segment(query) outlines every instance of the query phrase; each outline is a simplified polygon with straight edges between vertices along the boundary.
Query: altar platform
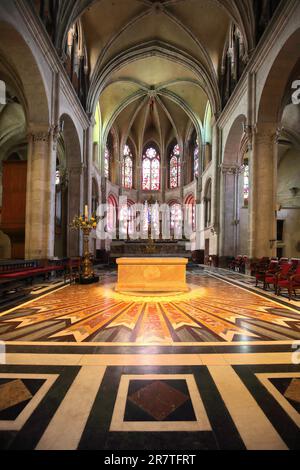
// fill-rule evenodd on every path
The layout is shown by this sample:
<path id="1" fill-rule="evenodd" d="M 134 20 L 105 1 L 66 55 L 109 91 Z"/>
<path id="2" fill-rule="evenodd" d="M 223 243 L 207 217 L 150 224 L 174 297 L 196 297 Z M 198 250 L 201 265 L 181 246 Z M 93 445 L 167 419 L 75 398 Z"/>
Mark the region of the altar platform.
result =
<path id="1" fill-rule="evenodd" d="M 122 256 L 131 257 L 171 257 L 169 256 L 191 259 L 191 251 L 186 249 L 186 240 L 153 240 L 153 244 L 151 246 L 151 252 L 149 252 L 149 240 L 113 240 L 111 244 L 109 257 L 113 261 Z"/>
<path id="2" fill-rule="evenodd" d="M 118 281 L 115 290 L 118 292 L 170 292 L 188 292 L 189 290 L 186 281 L 186 267 L 188 260 L 184 258 L 166 258 L 148 257 L 146 258 L 121 258 L 117 259 L 118 271 Z"/>

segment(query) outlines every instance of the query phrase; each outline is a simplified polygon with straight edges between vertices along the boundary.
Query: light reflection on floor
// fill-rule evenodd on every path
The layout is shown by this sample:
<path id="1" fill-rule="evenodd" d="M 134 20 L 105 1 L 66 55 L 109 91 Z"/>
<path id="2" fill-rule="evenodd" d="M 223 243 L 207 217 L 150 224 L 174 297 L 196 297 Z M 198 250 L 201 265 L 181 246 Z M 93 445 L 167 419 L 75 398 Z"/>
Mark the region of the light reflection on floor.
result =
<path id="1" fill-rule="evenodd" d="M 297 311 L 223 281 L 204 274 L 188 274 L 188 283 L 191 290 L 187 293 L 149 295 L 118 293 L 114 290 L 115 276 L 103 277 L 101 284 L 86 286 L 71 285 L 4 313 L 0 317 L 0 339 L 5 341 L 74 342 L 78 343 L 87 342 L 126 344 L 164 345 L 182 343 L 194 344 L 206 342 L 279 341 L 300 339 L 300 317 Z"/>

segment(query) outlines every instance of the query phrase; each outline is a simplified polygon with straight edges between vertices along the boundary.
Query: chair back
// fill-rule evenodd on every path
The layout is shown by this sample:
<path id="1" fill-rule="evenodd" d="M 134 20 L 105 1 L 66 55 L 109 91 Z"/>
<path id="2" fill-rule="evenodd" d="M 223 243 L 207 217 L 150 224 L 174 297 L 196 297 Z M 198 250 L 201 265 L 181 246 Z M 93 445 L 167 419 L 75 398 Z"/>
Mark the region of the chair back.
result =
<path id="1" fill-rule="evenodd" d="M 284 275 L 286 275 L 290 272 L 289 271 L 293 269 L 293 265 L 290 263 L 285 263 L 280 266 L 280 273 Z"/>
<path id="2" fill-rule="evenodd" d="M 279 262 L 274 260 L 272 260 L 269 265 L 268 270 L 269 271 L 274 271 L 278 268 L 279 264 Z"/>
<path id="3" fill-rule="evenodd" d="M 293 274 L 298 275 L 300 275 L 300 264 L 298 264 L 296 268 L 293 272 Z"/>
<path id="4" fill-rule="evenodd" d="M 284 264 L 289 263 L 289 258 L 280 258 L 279 263 L 280 265 Z"/>
<path id="5" fill-rule="evenodd" d="M 298 258 L 292 258 L 291 261 L 292 265 L 296 267 L 300 265 L 300 259 Z"/>

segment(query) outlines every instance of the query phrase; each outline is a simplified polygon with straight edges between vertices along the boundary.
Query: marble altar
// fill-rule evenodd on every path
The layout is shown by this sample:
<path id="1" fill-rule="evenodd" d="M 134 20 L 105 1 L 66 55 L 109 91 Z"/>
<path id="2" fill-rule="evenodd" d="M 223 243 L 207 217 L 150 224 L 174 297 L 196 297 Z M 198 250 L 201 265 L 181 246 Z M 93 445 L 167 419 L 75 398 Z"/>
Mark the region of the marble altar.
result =
<path id="1" fill-rule="evenodd" d="M 118 281 L 115 290 L 119 292 L 187 292 L 189 289 L 186 283 L 186 267 L 188 260 L 184 258 L 161 258 L 150 257 L 146 258 L 121 258 L 117 259 L 118 271 Z"/>

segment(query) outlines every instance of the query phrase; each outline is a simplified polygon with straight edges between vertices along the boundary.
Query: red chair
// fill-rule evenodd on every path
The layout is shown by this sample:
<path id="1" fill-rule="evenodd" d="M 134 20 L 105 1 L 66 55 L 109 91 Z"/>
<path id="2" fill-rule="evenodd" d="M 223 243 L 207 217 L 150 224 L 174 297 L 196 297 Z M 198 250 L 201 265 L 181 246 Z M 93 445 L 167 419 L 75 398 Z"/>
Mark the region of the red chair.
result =
<path id="1" fill-rule="evenodd" d="M 233 260 L 229 263 L 228 268 L 234 271 L 235 271 L 238 266 L 239 266 L 241 262 L 243 257 L 240 254 L 238 257 Z"/>
<path id="2" fill-rule="evenodd" d="M 299 263 L 294 272 L 285 278 L 279 278 L 277 284 L 277 295 L 280 295 L 282 289 L 286 289 L 288 291 L 289 299 L 290 301 L 292 297 L 292 295 L 293 291 L 296 297 L 296 290 L 300 290 L 300 265 Z"/>
<path id="3" fill-rule="evenodd" d="M 277 289 L 278 279 L 282 280 L 287 279 L 289 274 L 293 271 L 293 267 L 291 263 L 284 263 L 286 264 L 282 264 L 277 272 L 266 272 L 264 285 L 264 289 L 267 290 L 272 284 L 276 295 L 277 293 Z"/>
<path id="4" fill-rule="evenodd" d="M 298 265 L 300 265 L 300 259 L 298 258 L 291 258 L 291 262 L 294 267 L 297 268 Z"/>
<path id="5" fill-rule="evenodd" d="M 269 274 L 267 275 L 275 274 L 277 271 L 278 273 L 279 265 L 278 261 L 272 260 L 267 267 L 265 264 L 260 266 L 255 273 L 256 283 L 256 287 L 258 287 L 259 282 L 262 282 L 264 289 L 265 287 L 265 280 L 267 272 Z"/>
<path id="6" fill-rule="evenodd" d="M 264 257 L 255 262 L 252 262 L 250 265 L 251 276 L 255 276 L 256 272 L 262 271 L 266 271 L 268 268 L 270 262 L 270 258 L 268 257 Z"/>

